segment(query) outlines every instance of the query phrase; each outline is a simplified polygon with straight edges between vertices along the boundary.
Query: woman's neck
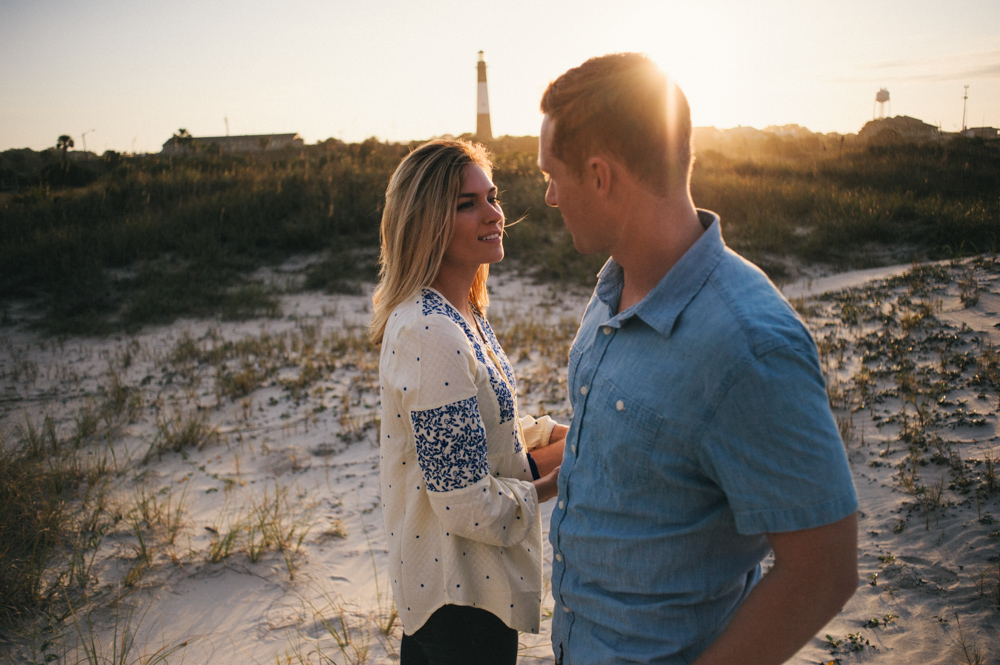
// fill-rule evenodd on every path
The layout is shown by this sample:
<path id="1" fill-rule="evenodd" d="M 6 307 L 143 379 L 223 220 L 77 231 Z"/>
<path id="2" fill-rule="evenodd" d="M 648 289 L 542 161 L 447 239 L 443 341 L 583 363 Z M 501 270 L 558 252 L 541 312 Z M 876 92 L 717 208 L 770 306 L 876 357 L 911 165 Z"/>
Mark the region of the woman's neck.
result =
<path id="1" fill-rule="evenodd" d="M 430 286 L 440 292 L 459 313 L 468 320 L 472 320 L 472 310 L 469 300 L 469 296 L 476 273 L 469 275 L 459 275 L 442 267 Z"/>

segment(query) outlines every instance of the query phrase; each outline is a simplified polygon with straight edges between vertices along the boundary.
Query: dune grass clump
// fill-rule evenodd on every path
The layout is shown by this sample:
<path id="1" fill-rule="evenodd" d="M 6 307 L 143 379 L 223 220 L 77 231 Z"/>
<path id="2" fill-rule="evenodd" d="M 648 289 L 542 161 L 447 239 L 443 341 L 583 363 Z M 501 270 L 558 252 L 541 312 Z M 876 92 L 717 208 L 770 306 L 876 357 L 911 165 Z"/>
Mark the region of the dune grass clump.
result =
<path id="1" fill-rule="evenodd" d="M 36 424 L 27 413 L 13 434 L 0 429 L 0 588 L 0 629 L 17 625 L 52 607 L 71 607 L 74 597 L 90 585 L 95 550 L 115 521 L 108 504 L 109 478 L 119 469 L 112 455 L 100 449 L 80 450 L 74 437 L 65 437 L 57 431 L 50 416 L 44 416 L 41 425 Z"/>
<path id="2" fill-rule="evenodd" d="M 8 434 L 0 430 L 0 543 L 4 543 L 0 550 L 0 626 L 9 624 L 42 605 L 48 594 L 44 583 L 50 557 L 61 542 L 70 518 L 65 508 L 64 500 L 81 476 L 79 469 L 57 457 L 51 461 L 37 448 L 39 444 L 22 430 L 19 443 Z M 29 431 L 35 431 L 32 424 Z"/>
<path id="3" fill-rule="evenodd" d="M 201 449 L 216 442 L 220 439 L 218 429 L 209 423 L 207 413 L 194 411 L 184 414 L 180 410 L 171 415 L 161 415 L 158 419 L 158 429 L 155 437 L 146 453 L 143 461 L 148 462 L 153 456 L 160 457 L 167 452 L 182 453 L 188 449 Z"/>
<path id="4" fill-rule="evenodd" d="M 249 503 L 234 512 L 228 509 L 224 510 L 218 522 L 205 528 L 211 533 L 206 559 L 211 563 L 219 563 L 240 552 L 245 553 L 250 563 L 257 563 L 269 552 L 274 551 L 280 554 L 290 580 L 294 580 L 302 552 L 302 547 L 313 526 L 312 509 L 308 506 L 301 506 L 288 496 L 289 488 L 283 487 L 275 480 L 272 487 L 266 485 L 262 494 L 249 497 Z"/>

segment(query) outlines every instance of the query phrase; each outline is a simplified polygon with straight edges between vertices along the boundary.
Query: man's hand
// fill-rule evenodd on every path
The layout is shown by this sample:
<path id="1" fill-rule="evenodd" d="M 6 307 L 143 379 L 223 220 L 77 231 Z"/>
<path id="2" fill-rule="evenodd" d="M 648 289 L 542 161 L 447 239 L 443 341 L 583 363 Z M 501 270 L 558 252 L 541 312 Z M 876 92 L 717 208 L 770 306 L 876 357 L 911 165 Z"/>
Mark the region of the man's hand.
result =
<path id="1" fill-rule="evenodd" d="M 695 665 L 709 665 L 739 663 L 743 665 L 775 665 L 785 662 L 812 638 L 834 616 L 840 611 L 857 589 L 857 515 L 853 514 L 837 522 L 812 529 L 783 533 L 767 534 L 776 558 L 773 566 L 738 609 L 724 632 L 695 660 Z"/>

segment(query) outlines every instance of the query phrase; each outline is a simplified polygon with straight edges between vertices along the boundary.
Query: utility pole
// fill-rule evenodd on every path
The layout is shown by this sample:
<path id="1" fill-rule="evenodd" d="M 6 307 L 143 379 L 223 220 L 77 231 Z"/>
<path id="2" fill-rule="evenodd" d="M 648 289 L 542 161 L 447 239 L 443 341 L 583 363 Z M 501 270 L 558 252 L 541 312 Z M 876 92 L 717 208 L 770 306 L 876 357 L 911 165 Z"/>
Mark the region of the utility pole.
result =
<path id="1" fill-rule="evenodd" d="M 963 99 L 963 110 L 962 133 L 964 135 L 967 129 L 966 124 L 966 116 L 967 106 L 968 92 L 969 84 L 964 86 L 965 91 Z"/>
<path id="2" fill-rule="evenodd" d="M 86 139 L 86 135 L 95 131 L 96 130 L 92 129 L 82 133 L 81 137 L 83 145 L 84 157 L 85 159 L 89 158 L 87 156 Z"/>

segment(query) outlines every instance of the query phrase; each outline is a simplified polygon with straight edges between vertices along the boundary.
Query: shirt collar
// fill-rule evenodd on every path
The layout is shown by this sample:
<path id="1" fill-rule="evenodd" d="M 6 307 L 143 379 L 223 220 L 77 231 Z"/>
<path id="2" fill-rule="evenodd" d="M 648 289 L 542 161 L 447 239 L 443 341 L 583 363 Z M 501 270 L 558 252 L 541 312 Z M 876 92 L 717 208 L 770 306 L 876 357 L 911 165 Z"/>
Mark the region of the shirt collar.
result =
<path id="1" fill-rule="evenodd" d="M 702 235 L 649 293 L 638 303 L 614 317 L 623 284 L 623 270 L 611 257 L 599 273 L 595 295 L 608 306 L 612 320 L 608 323 L 617 328 L 631 316 L 637 316 L 663 336 L 669 337 L 678 316 L 703 286 L 723 255 L 726 248 L 721 236 L 720 219 L 718 215 L 706 210 L 698 209 L 699 220 L 705 230 Z"/>

